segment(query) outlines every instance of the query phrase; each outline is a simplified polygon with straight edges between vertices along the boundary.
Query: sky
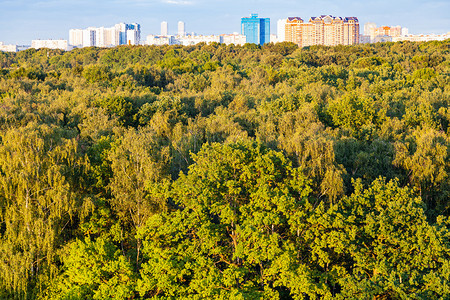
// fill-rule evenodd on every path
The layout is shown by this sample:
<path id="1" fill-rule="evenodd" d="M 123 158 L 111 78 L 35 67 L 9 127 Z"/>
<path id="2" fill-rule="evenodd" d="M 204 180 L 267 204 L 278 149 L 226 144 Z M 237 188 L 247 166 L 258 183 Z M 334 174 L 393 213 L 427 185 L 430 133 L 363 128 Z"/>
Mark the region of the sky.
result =
<path id="1" fill-rule="evenodd" d="M 326 14 L 344 17 L 358 17 L 362 34 L 364 22 L 373 22 L 380 25 L 408 27 L 410 34 L 426 34 L 433 33 L 440 34 L 450 32 L 450 0 L 282 0 L 0 0 L 0 42 L 7 44 L 30 45 L 32 39 L 69 39 L 69 29 L 93 27 L 111 27 L 119 22 L 141 24 L 141 38 L 145 39 L 148 34 L 159 34 L 161 21 L 167 21 L 169 25 L 169 34 L 175 34 L 178 21 L 185 21 L 186 32 L 194 32 L 198 34 L 220 34 L 240 31 L 240 19 L 254 13 L 258 13 L 260 17 L 271 18 L 271 33 L 276 33 L 276 24 L 278 19 L 296 16 L 308 21 L 310 17 Z"/>

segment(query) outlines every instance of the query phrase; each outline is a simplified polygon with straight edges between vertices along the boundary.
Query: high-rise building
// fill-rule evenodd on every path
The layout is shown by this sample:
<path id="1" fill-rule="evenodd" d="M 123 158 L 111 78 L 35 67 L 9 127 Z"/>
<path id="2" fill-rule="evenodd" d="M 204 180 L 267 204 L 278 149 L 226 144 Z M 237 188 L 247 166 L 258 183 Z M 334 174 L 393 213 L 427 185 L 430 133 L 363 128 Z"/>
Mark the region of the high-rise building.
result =
<path id="1" fill-rule="evenodd" d="M 185 23 L 181 21 L 179 21 L 178 24 L 178 36 L 184 36 L 186 31 L 185 30 Z"/>
<path id="2" fill-rule="evenodd" d="M 102 27 L 98 28 L 96 28 L 96 41 L 95 45 L 98 47 L 111 47 L 119 44 L 116 42 L 116 34 L 115 27 L 108 28 Z"/>
<path id="3" fill-rule="evenodd" d="M 368 22 L 364 24 L 364 35 L 370 36 L 373 35 L 376 28 L 376 24 L 372 22 Z"/>
<path id="4" fill-rule="evenodd" d="M 96 45 L 96 28 L 94 27 L 90 27 L 84 30 L 82 35 L 83 37 L 83 42 L 82 46 L 85 47 L 97 46 Z"/>
<path id="5" fill-rule="evenodd" d="M 73 29 L 69 30 L 69 44 L 77 47 L 81 47 L 83 44 L 83 30 L 81 29 Z"/>
<path id="6" fill-rule="evenodd" d="M 138 35 L 138 31 L 130 29 L 128 29 L 126 33 L 127 39 L 127 44 L 130 45 L 139 45 L 139 43 L 140 39 Z"/>
<path id="7" fill-rule="evenodd" d="M 290 17 L 284 20 L 284 33 L 285 39 L 283 40 L 295 43 L 299 45 L 302 43 L 302 26 L 300 26 L 304 23 L 303 20 L 299 17 Z"/>
<path id="8" fill-rule="evenodd" d="M 359 20 L 355 17 L 334 17 L 330 15 L 323 15 L 318 17 L 311 17 L 308 23 L 304 23 L 302 19 L 298 17 L 291 17 L 286 19 L 285 32 L 285 40 L 291 42 L 295 43 L 302 47 L 314 45 L 327 45 L 331 46 L 338 45 L 349 45 L 358 44 L 360 40 L 359 31 Z"/>
<path id="9" fill-rule="evenodd" d="M 161 36 L 168 36 L 168 23 L 166 21 L 162 21 L 164 22 L 161 22 Z"/>
<path id="10" fill-rule="evenodd" d="M 251 43 L 258 44 L 262 45 L 270 42 L 270 18 L 259 18 L 257 14 L 251 14 L 251 17 L 245 17 L 241 18 L 241 34 L 245 35 L 247 43 Z"/>
<path id="11" fill-rule="evenodd" d="M 140 24 L 134 23 L 130 23 L 132 24 L 127 24 L 127 28 L 126 37 L 127 37 L 126 44 L 131 45 L 139 45 L 140 43 L 140 39 L 141 29 Z"/>
<path id="12" fill-rule="evenodd" d="M 342 20 L 344 32 L 342 42 L 338 42 L 337 44 L 350 45 L 359 44 L 360 37 L 360 33 L 359 20 L 355 17 L 345 17 L 343 21 Z"/>
<path id="13" fill-rule="evenodd" d="M 286 40 L 285 37 L 285 33 L 286 19 L 279 19 L 277 22 L 277 41 L 280 42 L 284 42 Z"/>
<path id="14" fill-rule="evenodd" d="M 362 36 L 361 34 L 360 41 L 362 43 L 370 43 L 374 41 L 375 35 L 376 24 L 372 22 L 368 22 L 364 24 L 364 31 Z"/>
<path id="15" fill-rule="evenodd" d="M 120 23 L 115 25 L 116 35 L 116 40 L 118 43 L 118 45 L 138 45 L 140 42 L 140 36 L 141 32 L 140 25 L 136 23 L 127 24 L 125 23 Z"/>
<path id="16" fill-rule="evenodd" d="M 116 37 L 115 38 L 117 42 L 117 45 L 123 45 L 127 44 L 127 39 L 126 34 L 127 28 L 127 24 L 123 23 L 117 23 L 119 24 L 115 24 L 115 33 Z"/>

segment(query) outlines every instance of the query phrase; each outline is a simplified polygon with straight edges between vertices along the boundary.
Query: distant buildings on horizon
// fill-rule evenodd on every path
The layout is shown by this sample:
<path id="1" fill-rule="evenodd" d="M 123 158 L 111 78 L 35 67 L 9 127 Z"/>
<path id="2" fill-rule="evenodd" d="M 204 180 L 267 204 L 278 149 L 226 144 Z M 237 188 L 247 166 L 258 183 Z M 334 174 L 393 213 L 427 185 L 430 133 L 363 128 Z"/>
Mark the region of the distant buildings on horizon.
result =
<path id="1" fill-rule="evenodd" d="M 89 47 L 93 46 L 102 47 L 112 47 L 120 45 L 139 45 L 141 38 L 141 28 L 140 24 L 134 23 L 129 24 L 123 23 L 119 23 L 111 27 L 98 27 L 100 28 L 93 27 L 89 27 L 86 29 L 73 29 L 69 30 L 69 45 L 75 47 Z"/>
<path id="2" fill-rule="evenodd" d="M 376 23 L 371 22 L 367 22 L 364 26 L 364 33 L 361 37 L 361 43 L 371 43 L 384 42 L 388 42 L 392 41 L 392 38 L 396 38 L 405 37 L 408 35 L 408 29 L 400 26 L 385 26 L 377 27 Z"/>
<path id="3" fill-rule="evenodd" d="M 260 18 L 257 13 L 241 19 L 241 33 L 214 35 L 200 35 L 186 32 L 186 24 L 182 21 L 178 21 L 176 35 L 169 35 L 169 25 L 167 21 L 161 22 L 160 35 L 147 35 L 145 42 L 141 37 L 141 25 L 136 23 L 118 23 L 111 27 L 89 27 L 85 29 L 69 29 L 69 40 L 33 40 L 30 46 L 6 45 L 0 42 L 0 51 L 9 52 L 15 52 L 32 48 L 38 49 L 43 48 L 69 50 L 82 47 L 113 47 L 121 45 L 170 45 L 174 44 L 185 45 L 193 45 L 199 43 L 220 43 L 242 45 L 246 43 L 252 43 L 262 45 L 270 42 L 274 43 L 287 41 L 295 43 L 300 47 L 316 45 L 352 45 L 362 43 L 392 42 L 403 41 L 420 41 L 443 40 L 450 38 L 450 32 L 443 34 L 417 35 L 410 35 L 407 28 L 399 26 L 383 26 L 379 27 L 373 22 L 365 22 L 363 34 L 360 34 L 360 25 L 357 17 L 337 17 L 329 15 L 322 15 L 318 17 L 312 17 L 305 23 L 301 17 L 290 17 L 278 20 L 276 34 L 270 34 L 270 18 Z"/>
<path id="4" fill-rule="evenodd" d="M 18 46 L 16 45 L 6 45 L 2 42 L 0 42 L 0 51 L 7 52 L 17 52 L 18 50 Z"/>
<path id="5" fill-rule="evenodd" d="M 169 26 L 168 22 L 164 21 L 161 24 L 161 30 L 160 35 L 155 35 L 151 34 L 147 36 L 146 41 L 143 43 L 146 45 L 182 45 L 186 46 L 193 45 L 200 43 L 222 43 L 229 44 L 244 45 L 247 41 L 245 36 L 237 33 L 230 34 L 212 35 L 198 35 L 193 32 L 188 34 L 186 31 L 186 26 L 183 21 L 179 21 L 177 25 L 177 35 L 169 35 Z"/>
<path id="6" fill-rule="evenodd" d="M 31 46 L 31 48 L 38 49 L 42 48 L 55 49 L 59 49 L 63 50 L 68 51 L 72 50 L 74 47 L 69 46 L 68 42 L 69 41 L 65 40 L 60 39 L 62 40 L 33 40 Z"/>
<path id="7" fill-rule="evenodd" d="M 216 35 L 196 35 L 195 33 L 187 34 L 185 28 L 185 23 L 181 21 L 178 22 L 178 30 L 176 36 L 168 34 L 168 23 L 165 21 L 161 22 L 161 35 L 148 35 L 145 44 L 150 45 L 169 45 L 178 44 L 187 46 L 188 45 L 194 45 L 200 43 L 220 43 L 242 45 L 246 43 L 253 43 L 261 45 L 270 42 L 270 18 L 258 18 L 258 14 L 251 14 L 251 17 L 245 17 L 241 19 L 241 34 L 237 33 Z"/>

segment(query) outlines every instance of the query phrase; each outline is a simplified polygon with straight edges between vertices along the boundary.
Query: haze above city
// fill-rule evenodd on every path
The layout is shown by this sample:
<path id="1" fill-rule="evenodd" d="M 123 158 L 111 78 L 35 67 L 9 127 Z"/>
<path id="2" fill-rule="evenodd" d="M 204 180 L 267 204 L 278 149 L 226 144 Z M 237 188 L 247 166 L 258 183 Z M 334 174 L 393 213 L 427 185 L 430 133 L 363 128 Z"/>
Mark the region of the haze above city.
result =
<path id="1" fill-rule="evenodd" d="M 324 0 L 314 1 L 279 0 L 251 0 L 247 1 L 225 0 L 96 0 L 0 0 L 0 41 L 13 44 L 29 44 L 34 39 L 68 39 L 68 33 L 70 28 L 85 28 L 89 26 L 111 26 L 119 22 L 136 22 L 141 24 L 143 40 L 147 34 L 160 34 L 160 22 L 165 21 L 169 22 L 169 34 L 175 34 L 177 29 L 177 21 L 185 21 L 187 32 L 195 32 L 199 34 L 216 34 L 240 32 L 240 18 L 257 12 L 261 17 L 271 18 L 271 32 L 276 32 L 276 20 L 288 17 L 297 16 L 307 20 L 311 17 L 326 14 L 349 17 L 354 16 L 358 18 L 361 25 L 367 22 L 375 22 L 378 26 L 385 25 L 407 27 L 412 34 L 442 34 L 450 31 L 450 0 L 436 0 L 427 1 L 411 0 L 388 0 L 366 1 L 345 0 L 341 1 Z"/>

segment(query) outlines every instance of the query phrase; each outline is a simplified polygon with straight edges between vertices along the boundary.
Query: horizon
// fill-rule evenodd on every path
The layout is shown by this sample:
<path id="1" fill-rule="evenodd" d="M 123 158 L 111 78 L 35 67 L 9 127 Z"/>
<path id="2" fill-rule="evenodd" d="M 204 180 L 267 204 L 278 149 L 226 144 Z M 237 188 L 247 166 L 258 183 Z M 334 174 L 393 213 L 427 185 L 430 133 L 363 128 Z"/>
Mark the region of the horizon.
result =
<path id="1" fill-rule="evenodd" d="M 256 12 L 260 17 L 271 18 L 271 34 L 276 33 L 277 20 L 289 17 L 300 17 L 306 21 L 312 16 L 327 15 L 346 17 L 357 17 L 360 24 L 360 32 L 363 33 L 364 23 L 373 22 L 380 26 L 399 26 L 408 28 L 410 34 L 443 34 L 450 31 L 450 18 L 446 15 L 450 8 L 450 1 L 434 0 L 424 3 L 417 0 L 410 1 L 402 0 L 378 0 L 367 3 L 351 0 L 342 1 L 338 3 L 328 0 L 322 0 L 311 3 L 297 3 L 292 0 L 270 1 L 264 0 L 260 1 L 252 0 L 243 2 L 218 0 L 214 1 L 196 0 L 116 0 L 110 1 L 100 0 L 93 3 L 86 0 L 41 0 L 37 1 L 23 0 L 0 0 L 0 41 L 5 44 L 28 45 L 32 40 L 61 39 L 68 40 L 69 29 L 84 29 L 88 27 L 110 27 L 118 23 L 139 23 L 141 27 L 141 40 L 145 40 L 148 34 L 160 34 L 160 24 L 164 21 L 168 22 L 169 34 L 176 33 L 178 20 L 185 23 L 187 33 L 193 32 L 204 35 L 240 32 L 240 19 Z"/>

